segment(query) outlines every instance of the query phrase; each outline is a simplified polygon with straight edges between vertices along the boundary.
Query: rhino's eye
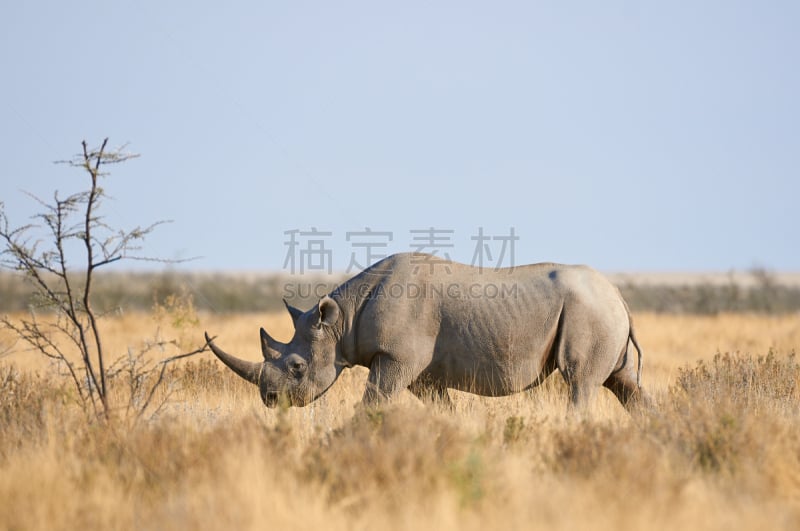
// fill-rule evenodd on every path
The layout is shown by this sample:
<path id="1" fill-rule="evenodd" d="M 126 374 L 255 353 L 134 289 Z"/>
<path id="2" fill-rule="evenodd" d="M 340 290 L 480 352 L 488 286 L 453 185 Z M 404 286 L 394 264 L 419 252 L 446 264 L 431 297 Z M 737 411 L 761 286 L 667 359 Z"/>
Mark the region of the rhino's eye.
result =
<path id="1" fill-rule="evenodd" d="M 306 373 L 307 369 L 307 362 L 300 360 L 293 360 L 289 362 L 289 371 L 292 376 L 296 378 L 300 378 Z"/>

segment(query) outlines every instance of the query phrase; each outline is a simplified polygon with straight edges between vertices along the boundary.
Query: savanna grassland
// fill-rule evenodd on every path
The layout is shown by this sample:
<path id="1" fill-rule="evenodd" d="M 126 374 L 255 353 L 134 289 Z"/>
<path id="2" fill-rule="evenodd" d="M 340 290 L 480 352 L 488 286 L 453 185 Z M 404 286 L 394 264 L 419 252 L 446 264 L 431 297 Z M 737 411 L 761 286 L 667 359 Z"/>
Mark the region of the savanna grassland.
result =
<path id="1" fill-rule="evenodd" d="M 219 365 L 209 352 L 171 364 L 151 410 L 138 423 L 124 416 L 107 425 L 87 421 L 68 382 L 35 352 L 21 352 L 8 333 L 0 334 L 0 351 L 14 351 L 0 360 L 0 529 L 681 529 L 800 529 L 800 369 L 792 352 L 800 346 L 800 315 L 723 314 L 708 316 L 638 313 L 634 317 L 645 356 L 643 382 L 655 398 L 656 408 L 629 416 L 606 390 L 587 416 L 566 416 L 566 390 L 557 374 L 532 392 L 504 398 L 482 398 L 454 392 L 455 410 L 418 402 L 410 394 L 375 412 L 358 411 L 366 369 L 349 369 L 323 398 L 305 409 L 266 410 L 254 388 Z M 138 349 L 157 333 L 186 345 L 201 342 L 203 330 L 216 334 L 225 350 L 255 360 L 259 358 L 257 327 L 266 326 L 278 339 L 287 340 L 292 332 L 289 317 L 281 313 L 213 315 L 208 312 L 182 319 L 163 312 L 138 312 L 106 318 L 103 325 L 108 349 L 121 354 Z M 119 397 L 125 396 L 125 378 L 119 377 Z M 153 350 L 153 358 L 172 354 Z"/>

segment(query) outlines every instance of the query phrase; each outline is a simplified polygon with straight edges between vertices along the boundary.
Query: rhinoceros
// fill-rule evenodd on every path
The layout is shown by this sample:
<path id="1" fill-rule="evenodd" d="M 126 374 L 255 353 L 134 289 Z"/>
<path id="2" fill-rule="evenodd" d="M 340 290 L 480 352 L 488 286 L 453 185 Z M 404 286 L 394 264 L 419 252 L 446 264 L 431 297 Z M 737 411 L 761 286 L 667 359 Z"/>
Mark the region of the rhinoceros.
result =
<path id="1" fill-rule="evenodd" d="M 557 368 L 569 387 L 570 405 L 582 409 L 603 385 L 626 407 L 649 400 L 641 386 L 642 353 L 635 336 L 631 314 L 618 289 L 599 273 L 589 267 L 545 263 L 497 269 L 472 267 L 422 253 L 405 253 L 388 256 L 343 283 L 305 312 L 285 303 L 296 332 L 288 344 L 275 340 L 262 328 L 260 333 L 263 362 L 246 361 L 225 353 L 205 334 L 213 354 L 238 375 L 259 387 L 262 400 L 270 408 L 282 403 L 302 407 L 322 396 L 346 367 L 363 366 L 370 370 L 362 402 L 369 407 L 394 397 L 406 389 L 421 398 L 450 403 L 449 388 L 486 396 L 503 396 L 533 388 Z M 631 344 L 638 350 L 634 359 Z"/>

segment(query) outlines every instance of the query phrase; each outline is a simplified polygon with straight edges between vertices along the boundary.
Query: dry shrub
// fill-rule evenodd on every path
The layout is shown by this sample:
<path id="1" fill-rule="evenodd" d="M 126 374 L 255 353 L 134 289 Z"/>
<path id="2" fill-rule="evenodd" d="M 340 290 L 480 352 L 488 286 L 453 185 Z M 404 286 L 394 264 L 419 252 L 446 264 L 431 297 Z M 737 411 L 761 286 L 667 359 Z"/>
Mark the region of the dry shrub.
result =
<path id="1" fill-rule="evenodd" d="M 765 478 L 764 471 L 771 470 L 781 475 L 785 472 L 800 477 L 797 449 L 800 445 L 800 414 L 797 383 L 800 370 L 794 354 L 783 357 L 771 352 L 765 356 L 754 357 L 737 353 L 717 354 L 710 363 L 700 362 L 693 368 L 685 368 L 680 371 L 662 412 L 652 417 L 648 429 L 687 460 L 688 464 L 704 472 L 719 473 L 732 477 Z"/>
<path id="2" fill-rule="evenodd" d="M 766 356 L 755 357 L 738 353 L 717 353 L 709 365 L 701 360 L 694 369 L 684 368 L 679 371 L 675 387 L 676 392 L 683 394 L 693 402 L 702 402 L 717 408 L 733 409 L 738 413 L 747 412 L 758 413 L 765 409 L 787 411 L 796 410 L 798 395 L 797 381 L 800 376 L 800 370 L 794 352 L 784 359 L 771 350 Z"/>

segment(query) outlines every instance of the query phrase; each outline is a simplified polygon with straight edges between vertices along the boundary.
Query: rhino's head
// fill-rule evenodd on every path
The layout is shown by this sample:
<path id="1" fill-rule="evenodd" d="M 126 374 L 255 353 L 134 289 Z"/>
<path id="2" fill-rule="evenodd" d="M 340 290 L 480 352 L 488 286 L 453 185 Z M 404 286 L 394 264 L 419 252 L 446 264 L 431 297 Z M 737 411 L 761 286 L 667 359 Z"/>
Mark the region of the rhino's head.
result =
<path id="1" fill-rule="evenodd" d="M 260 332 L 264 361 L 259 363 L 242 360 L 226 353 L 219 348 L 206 336 L 210 348 L 221 361 L 241 377 L 259 386 L 261 397 L 267 407 L 274 407 L 282 402 L 294 406 L 304 406 L 321 396 L 333 383 L 344 366 L 336 362 L 339 352 L 340 328 L 338 324 L 341 311 L 335 300 L 325 295 L 317 305 L 306 313 L 284 302 L 294 322 L 295 333 L 291 341 L 287 344 L 276 341 L 262 328 Z"/>

